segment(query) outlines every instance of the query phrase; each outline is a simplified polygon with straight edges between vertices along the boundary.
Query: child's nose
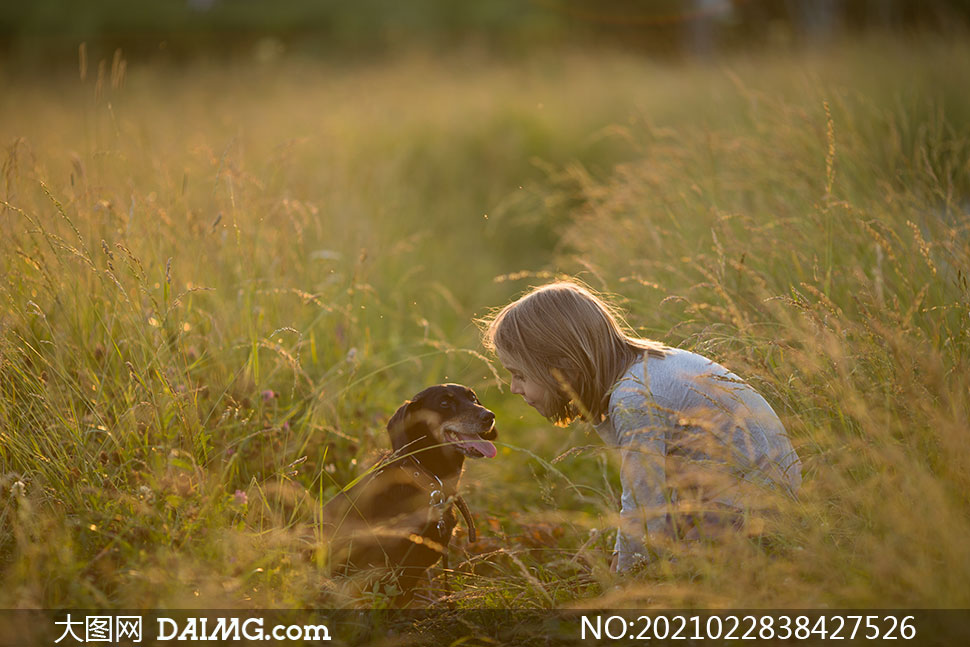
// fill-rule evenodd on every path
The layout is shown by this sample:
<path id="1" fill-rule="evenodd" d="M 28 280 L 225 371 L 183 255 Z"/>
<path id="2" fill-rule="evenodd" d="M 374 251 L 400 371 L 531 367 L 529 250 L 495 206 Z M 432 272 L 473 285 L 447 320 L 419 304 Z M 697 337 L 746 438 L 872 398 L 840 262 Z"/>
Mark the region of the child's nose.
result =
<path id="1" fill-rule="evenodd" d="M 513 394 L 517 394 L 522 395 L 524 394 L 524 390 L 522 388 L 520 380 L 518 378 L 512 377 L 510 384 L 510 389 Z"/>

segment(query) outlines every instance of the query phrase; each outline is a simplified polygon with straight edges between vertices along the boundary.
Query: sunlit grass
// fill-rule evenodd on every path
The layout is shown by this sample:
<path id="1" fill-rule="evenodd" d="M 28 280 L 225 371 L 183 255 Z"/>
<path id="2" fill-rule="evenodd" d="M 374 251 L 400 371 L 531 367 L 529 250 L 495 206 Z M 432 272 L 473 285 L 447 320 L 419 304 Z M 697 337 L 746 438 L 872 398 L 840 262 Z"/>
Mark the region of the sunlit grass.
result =
<path id="1" fill-rule="evenodd" d="M 483 539 L 471 546 L 460 533 L 452 546 L 449 600 L 461 607 L 660 606 L 678 607 L 967 606 L 968 544 L 968 239 L 970 95 L 954 80 L 968 75 L 965 45 L 867 43 L 823 54 L 793 54 L 672 68 L 615 56 L 545 58 L 514 64 L 416 59 L 348 69 L 302 61 L 176 69 L 130 64 L 49 79 L 11 78 L 0 101 L 3 165 L 0 180 L 0 563 L 5 607 L 267 607 L 351 604 L 342 583 L 329 580 L 314 519 L 319 505 L 356 477 L 387 442 L 382 425 L 400 402 L 428 384 L 449 380 L 469 383 L 499 416 L 499 458 L 467 464 L 463 488 Z M 474 317 L 555 273 L 579 274 L 596 287 L 617 293 L 643 334 L 710 355 L 751 380 L 781 414 L 806 465 L 801 499 L 769 524 L 761 544 L 744 537 L 716 546 L 670 546 L 664 558 L 629 578 L 608 573 L 608 554 L 618 485 L 613 460 L 587 428 L 555 429 L 499 387 L 493 368 L 480 354 Z"/>

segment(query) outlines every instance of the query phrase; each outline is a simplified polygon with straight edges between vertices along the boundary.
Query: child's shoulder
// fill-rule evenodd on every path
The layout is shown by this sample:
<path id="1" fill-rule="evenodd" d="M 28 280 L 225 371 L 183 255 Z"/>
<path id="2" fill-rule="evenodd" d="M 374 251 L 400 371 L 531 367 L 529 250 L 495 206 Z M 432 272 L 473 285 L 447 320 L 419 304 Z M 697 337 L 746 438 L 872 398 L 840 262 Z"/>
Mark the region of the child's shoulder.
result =
<path id="1" fill-rule="evenodd" d="M 703 355 L 683 349 L 675 348 L 665 348 L 665 354 L 663 358 L 650 357 L 648 361 L 648 372 L 649 378 L 662 378 L 667 375 L 674 374 L 681 378 L 686 378 L 725 374 L 730 373 L 727 369 L 713 360 Z"/>
<path id="2" fill-rule="evenodd" d="M 637 404 L 650 395 L 649 382 L 649 373 L 646 356 L 639 358 L 632 363 L 616 382 L 610 392 L 609 407 L 611 411 L 618 408 Z"/>
<path id="3" fill-rule="evenodd" d="M 687 350 L 669 347 L 664 347 L 663 357 L 648 352 L 633 362 L 615 384 L 610 395 L 610 410 L 640 406 L 646 400 L 666 407 L 667 400 L 677 396 L 684 384 L 704 375 L 726 372 L 722 367 L 706 357 Z"/>
<path id="4" fill-rule="evenodd" d="M 655 421 L 658 416 L 664 416 L 666 405 L 665 389 L 657 389 L 653 379 L 653 363 L 666 361 L 651 356 L 644 359 L 639 359 L 630 366 L 617 382 L 611 392 L 608 410 L 608 418 L 616 428 L 640 428 L 644 423 L 645 417 Z"/>

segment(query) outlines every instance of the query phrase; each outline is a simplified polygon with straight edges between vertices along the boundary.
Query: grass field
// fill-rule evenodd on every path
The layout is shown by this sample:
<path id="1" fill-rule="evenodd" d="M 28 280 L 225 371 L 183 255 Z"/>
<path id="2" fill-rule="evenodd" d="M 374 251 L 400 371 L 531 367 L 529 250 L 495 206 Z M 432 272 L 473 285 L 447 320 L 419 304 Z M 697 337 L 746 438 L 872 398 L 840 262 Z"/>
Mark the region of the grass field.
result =
<path id="1" fill-rule="evenodd" d="M 738 56 L 709 64 L 661 64 L 609 54 L 540 55 L 515 63 L 418 57 L 346 67 L 294 59 L 174 68 L 109 59 L 40 79 L 6 70 L 0 104 L 0 607 L 325 607 L 355 604 L 322 568 L 323 544 L 307 540 L 319 505 L 359 474 L 386 441 L 384 422 L 402 401 L 428 384 L 449 380 L 469 384 L 499 417 L 500 457 L 466 465 L 464 491 L 484 539 L 471 546 L 460 533 L 451 547 L 451 602 L 460 607 L 967 607 L 970 603 L 970 445 L 966 442 L 970 415 L 970 90 L 970 46 L 916 39 L 845 44 L 826 52 Z M 554 428 L 503 387 L 501 368 L 482 354 L 474 318 L 556 274 L 575 276 L 617 297 L 643 335 L 709 355 L 751 381 L 780 413 L 805 463 L 801 499 L 767 528 L 767 547 L 741 537 L 717 547 L 672 546 L 669 556 L 630 577 L 609 574 L 610 528 L 618 494 L 617 468 L 588 427 Z"/>

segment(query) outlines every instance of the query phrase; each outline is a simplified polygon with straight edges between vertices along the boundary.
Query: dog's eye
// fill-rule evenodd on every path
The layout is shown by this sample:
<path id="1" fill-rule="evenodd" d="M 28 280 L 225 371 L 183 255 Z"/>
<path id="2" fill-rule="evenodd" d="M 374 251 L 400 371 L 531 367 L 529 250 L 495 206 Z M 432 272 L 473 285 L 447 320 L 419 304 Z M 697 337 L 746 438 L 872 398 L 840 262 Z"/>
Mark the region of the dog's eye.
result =
<path id="1" fill-rule="evenodd" d="M 452 401 L 449 399 L 444 399 L 439 403 L 439 407 L 442 409 L 448 409 L 452 407 Z"/>

